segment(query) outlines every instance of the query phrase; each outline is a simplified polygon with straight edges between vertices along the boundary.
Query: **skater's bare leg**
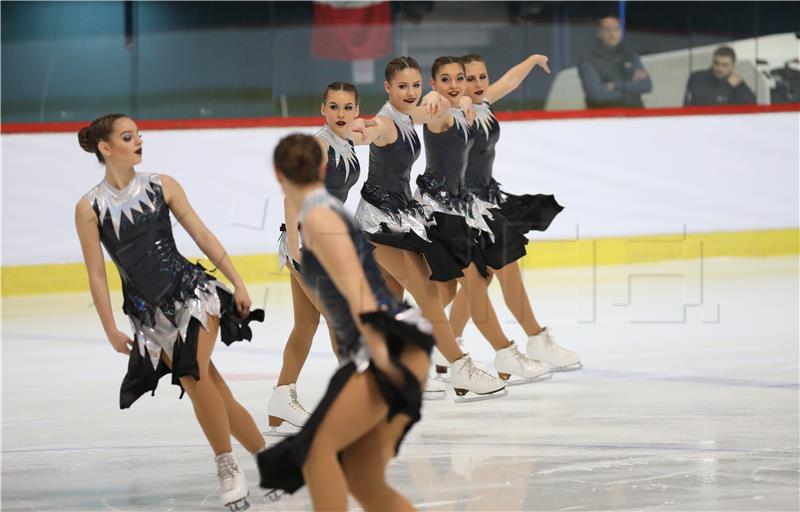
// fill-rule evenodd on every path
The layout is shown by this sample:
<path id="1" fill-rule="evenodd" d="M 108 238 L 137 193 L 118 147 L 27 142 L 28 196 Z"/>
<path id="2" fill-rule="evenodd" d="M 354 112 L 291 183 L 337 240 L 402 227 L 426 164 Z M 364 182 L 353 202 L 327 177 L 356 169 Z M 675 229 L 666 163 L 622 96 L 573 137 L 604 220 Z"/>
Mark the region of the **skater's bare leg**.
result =
<path id="1" fill-rule="evenodd" d="M 429 270 L 421 255 L 377 244 L 374 253 L 375 258 L 379 265 L 384 269 L 411 294 L 420 308 L 424 317 L 431 322 L 436 346 L 449 362 L 454 362 L 464 356 L 455 339 L 444 311 L 437 285 L 429 279 Z"/>
<path id="2" fill-rule="evenodd" d="M 294 324 L 286 344 L 283 355 L 283 362 L 277 384 L 279 386 L 296 383 L 300 373 L 309 353 L 313 339 L 319 325 L 320 315 L 316 302 L 316 297 L 307 290 L 297 273 L 294 269 L 290 269 L 290 280 L 294 317 Z"/>
<path id="3" fill-rule="evenodd" d="M 380 267 L 381 274 L 387 287 L 393 296 L 399 301 L 403 300 L 404 291 L 405 291 L 401 283 L 396 280 L 389 272 L 382 267 Z"/>
<path id="4" fill-rule="evenodd" d="M 216 368 L 212 360 L 210 363 L 209 373 L 223 400 L 227 414 L 231 433 L 236 440 L 250 453 L 256 453 L 263 449 L 265 445 L 264 439 L 251 415 L 235 398 L 221 375 Z"/>
<path id="5" fill-rule="evenodd" d="M 395 454 L 395 447 L 409 420 L 406 415 L 397 415 L 389 423 L 381 422 L 363 437 L 348 447 L 342 454 L 342 464 L 350 492 L 366 511 L 410 511 L 415 509 L 409 501 L 388 485 L 385 479 L 386 466 Z M 401 359 L 420 381 L 424 378 L 429 362 L 427 355 L 414 347 L 409 347 L 403 355 Z"/>
<path id="6" fill-rule="evenodd" d="M 464 286 L 469 306 L 470 313 L 473 321 L 481 333 L 489 342 L 495 350 L 507 348 L 511 343 L 503 332 L 495 311 L 489 299 L 488 290 L 489 280 L 482 277 L 474 263 L 472 263 L 464 271 L 465 276 L 459 279 L 460 284 Z"/>
<path id="7" fill-rule="evenodd" d="M 522 278 L 521 271 L 518 262 L 515 261 L 496 271 L 502 290 L 505 303 L 517 321 L 522 326 L 527 336 L 532 336 L 540 333 L 543 329 L 537 320 L 532 309 Z"/>
<path id="8" fill-rule="evenodd" d="M 458 283 L 455 279 L 447 282 L 436 282 L 437 287 L 439 291 L 440 296 L 443 307 L 446 307 L 455 299 Z"/>
<path id="9" fill-rule="evenodd" d="M 310 448 L 302 470 L 315 510 L 347 510 L 347 484 L 337 454 L 344 448 L 350 445 L 385 419 L 388 410 L 372 374 L 367 372 L 353 374 L 335 400 L 319 427 Z"/>
<path id="10" fill-rule="evenodd" d="M 198 421 L 215 455 L 232 451 L 231 445 L 229 421 L 223 400 L 218 390 L 210 376 L 209 368 L 210 357 L 215 343 L 219 325 L 219 319 L 209 315 L 207 322 L 207 331 L 200 327 L 197 344 L 197 360 L 199 371 L 199 380 L 195 380 L 192 376 L 180 377 L 181 384 L 191 400 Z M 171 362 L 166 354 L 162 351 L 162 359 L 171 367 Z"/>
<path id="11" fill-rule="evenodd" d="M 452 331 L 456 337 L 462 336 L 465 328 L 470 318 L 469 305 L 466 292 L 463 286 L 460 286 L 451 305 L 450 314 L 450 323 Z"/>
<path id="12" fill-rule="evenodd" d="M 452 302 L 450 312 L 450 321 L 451 327 L 456 337 L 462 336 L 465 328 L 470 318 L 469 303 L 466 291 L 464 287 L 460 286 Z M 488 284 L 490 284 L 494 276 L 493 270 L 489 269 Z"/>

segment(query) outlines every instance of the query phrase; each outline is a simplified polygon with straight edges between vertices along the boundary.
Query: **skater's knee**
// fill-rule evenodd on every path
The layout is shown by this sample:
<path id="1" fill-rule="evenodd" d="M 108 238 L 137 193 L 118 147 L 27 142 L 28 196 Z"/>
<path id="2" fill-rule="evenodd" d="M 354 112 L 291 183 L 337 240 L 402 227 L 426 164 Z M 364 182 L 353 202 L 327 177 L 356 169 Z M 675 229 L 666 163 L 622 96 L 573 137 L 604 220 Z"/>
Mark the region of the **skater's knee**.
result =
<path id="1" fill-rule="evenodd" d="M 313 338 L 317 330 L 320 323 L 320 316 L 318 312 L 316 315 L 309 315 L 302 318 L 296 318 L 293 328 L 293 334 L 300 336 L 304 339 L 309 338 Z"/>

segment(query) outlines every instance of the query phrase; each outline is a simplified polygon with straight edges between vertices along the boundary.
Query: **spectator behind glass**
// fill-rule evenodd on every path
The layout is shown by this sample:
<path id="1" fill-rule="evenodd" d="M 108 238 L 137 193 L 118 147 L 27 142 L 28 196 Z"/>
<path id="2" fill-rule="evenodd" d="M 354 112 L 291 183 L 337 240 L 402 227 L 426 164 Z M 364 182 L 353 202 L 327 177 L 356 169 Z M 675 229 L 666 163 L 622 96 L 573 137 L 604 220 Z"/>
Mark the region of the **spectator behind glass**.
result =
<path id="1" fill-rule="evenodd" d="M 622 39 L 622 32 L 619 17 L 607 16 L 598 21 L 597 41 L 591 56 L 583 60 L 579 66 L 579 72 L 586 99 L 587 108 L 627 107 L 644 107 L 641 95 L 652 90 L 652 82 L 637 53 L 626 45 Z"/>
<path id="2" fill-rule="evenodd" d="M 714 50 L 711 68 L 694 72 L 690 76 L 687 86 L 684 101 L 684 106 L 717 105 L 734 105 L 753 104 L 757 101 L 755 95 L 735 70 L 736 56 L 732 48 L 724 46 Z"/>

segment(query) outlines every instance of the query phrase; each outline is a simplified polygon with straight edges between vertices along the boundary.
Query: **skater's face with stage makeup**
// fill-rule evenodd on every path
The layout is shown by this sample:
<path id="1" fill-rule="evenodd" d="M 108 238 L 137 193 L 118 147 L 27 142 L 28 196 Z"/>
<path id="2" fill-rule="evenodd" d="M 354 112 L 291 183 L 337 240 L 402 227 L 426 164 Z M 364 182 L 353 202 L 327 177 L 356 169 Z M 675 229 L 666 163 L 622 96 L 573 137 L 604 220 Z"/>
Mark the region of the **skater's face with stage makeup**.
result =
<path id="1" fill-rule="evenodd" d="M 464 94 L 466 79 L 463 65 L 459 63 L 449 63 L 441 66 L 436 70 L 435 78 L 431 80 L 431 84 L 432 88 L 448 99 L 453 107 L 458 106 L 460 97 Z"/>
<path id="2" fill-rule="evenodd" d="M 124 117 L 116 120 L 113 125 L 113 130 L 107 140 L 101 140 L 98 144 L 98 148 L 102 154 L 107 164 L 121 167 L 126 166 L 131 167 L 142 162 L 142 154 L 143 140 L 137 126 L 133 120 L 129 118 Z"/>
<path id="3" fill-rule="evenodd" d="M 478 61 L 473 61 L 464 64 L 466 80 L 466 93 L 475 104 L 479 104 L 483 102 L 484 96 L 490 84 L 489 79 L 488 71 L 484 62 Z"/>
<path id="4" fill-rule="evenodd" d="M 406 113 L 416 106 L 422 94 L 422 78 L 419 70 L 412 68 L 405 68 L 395 73 L 391 80 L 384 82 L 384 88 L 388 95 L 390 102 L 394 108 L 403 113 Z"/>
<path id="5" fill-rule="evenodd" d="M 355 118 L 359 116 L 359 110 L 355 94 L 348 91 L 328 91 L 326 95 L 325 101 L 321 106 L 321 111 L 329 128 L 341 138 L 348 138 L 350 131 L 350 125 Z"/>

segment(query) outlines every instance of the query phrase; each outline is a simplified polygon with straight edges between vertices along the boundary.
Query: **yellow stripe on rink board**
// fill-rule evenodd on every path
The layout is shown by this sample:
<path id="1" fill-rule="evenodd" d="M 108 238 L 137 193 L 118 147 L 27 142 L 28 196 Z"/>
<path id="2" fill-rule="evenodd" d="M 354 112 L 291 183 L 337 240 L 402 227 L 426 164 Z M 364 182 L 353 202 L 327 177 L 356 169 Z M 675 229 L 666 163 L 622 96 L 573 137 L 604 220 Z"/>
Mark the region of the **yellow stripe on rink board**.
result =
<path id="1" fill-rule="evenodd" d="M 528 245 L 528 254 L 522 261 L 523 268 L 532 269 L 597 265 L 649 263 L 668 260 L 704 258 L 725 256 L 738 257 L 759 257 L 800 254 L 800 229 L 783 229 L 777 230 L 708 233 L 679 235 L 662 235 L 551 241 L 535 241 Z M 88 291 L 88 279 L 83 264 L 72 263 L 2 267 L 2 296 L 29 295 Z M 232 256 L 233 263 L 246 283 L 261 283 L 288 279 L 288 271 L 279 272 L 277 254 L 265 254 Z M 108 262 L 106 266 L 110 289 L 117 290 L 121 288 L 118 274 L 112 263 Z M 213 268 L 207 260 L 200 261 L 208 269 Z M 224 280 L 218 270 L 214 275 Z"/>
<path id="2" fill-rule="evenodd" d="M 668 260 L 719 257 L 763 257 L 796 254 L 800 253 L 800 229 L 782 229 L 777 230 L 701 233 L 697 234 L 657 235 L 589 239 L 585 240 L 533 241 L 527 246 L 527 255 L 522 262 L 523 268 L 530 269 L 561 267 L 618 264 L 641 264 Z"/>

